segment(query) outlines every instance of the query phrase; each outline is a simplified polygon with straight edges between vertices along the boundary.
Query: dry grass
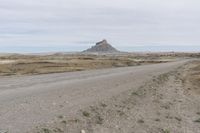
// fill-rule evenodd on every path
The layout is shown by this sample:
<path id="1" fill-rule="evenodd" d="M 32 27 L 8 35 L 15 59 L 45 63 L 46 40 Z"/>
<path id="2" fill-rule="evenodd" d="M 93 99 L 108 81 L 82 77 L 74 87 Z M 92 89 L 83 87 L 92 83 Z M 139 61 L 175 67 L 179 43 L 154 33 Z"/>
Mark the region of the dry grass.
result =
<path id="1" fill-rule="evenodd" d="M 95 69 L 109 68 L 116 67 L 123 67 L 140 65 L 158 63 L 167 62 L 166 59 L 164 60 L 160 58 L 155 56 L 127 55 L 92 55 L 70 54 L 72 55 L 58 54 L 41 56 L 25 55 L 20 55 L 14 54 L 16 55 L 5 56 L 1 56 L 0 58 L 0 62 L 4 62 L 0 64 L 0 75 L 2 76 L 17 75 L 27 75 L 40 74 L 57 73 L 66 72 L 79 71 Z M 169 59 L 168 56 L 167 59 Z"/>

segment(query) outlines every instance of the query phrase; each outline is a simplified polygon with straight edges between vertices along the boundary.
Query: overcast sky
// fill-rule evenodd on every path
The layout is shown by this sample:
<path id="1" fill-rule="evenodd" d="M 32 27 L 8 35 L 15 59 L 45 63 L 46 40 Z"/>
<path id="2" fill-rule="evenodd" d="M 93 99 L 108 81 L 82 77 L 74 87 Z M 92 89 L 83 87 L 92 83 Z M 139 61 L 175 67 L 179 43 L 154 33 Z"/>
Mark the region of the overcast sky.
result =
<path id="1" fill-rule="evenodd" d="M 0 52 L 26 52 L 57 51 L 72 51 L 82 50 L 105 38 L 114 46 L 122 50 L 126 50 L 130 51 L 139 50 L 145 51 L 152 50 L 160 50 L 164 49 L 181 51 L 182 50 L 200 50 L 200 0 L 0 0 Z"/>

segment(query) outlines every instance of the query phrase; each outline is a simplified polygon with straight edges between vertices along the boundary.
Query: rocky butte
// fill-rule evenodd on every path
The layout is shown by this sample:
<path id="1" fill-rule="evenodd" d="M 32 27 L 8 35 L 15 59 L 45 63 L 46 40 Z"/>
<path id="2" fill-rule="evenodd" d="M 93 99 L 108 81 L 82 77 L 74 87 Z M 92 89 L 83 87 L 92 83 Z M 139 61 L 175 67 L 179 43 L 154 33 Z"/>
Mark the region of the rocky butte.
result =
<path id="1" fill-rule="evenodd" d="M 108 43 L 107 40 L 103 40 L 101 41 L 96 43 L 96 45 L 91 47 L 91 48 L 88 49 L 82 52 L 96 53 L 115 53 L 119 52 L 119 51 Z"/>

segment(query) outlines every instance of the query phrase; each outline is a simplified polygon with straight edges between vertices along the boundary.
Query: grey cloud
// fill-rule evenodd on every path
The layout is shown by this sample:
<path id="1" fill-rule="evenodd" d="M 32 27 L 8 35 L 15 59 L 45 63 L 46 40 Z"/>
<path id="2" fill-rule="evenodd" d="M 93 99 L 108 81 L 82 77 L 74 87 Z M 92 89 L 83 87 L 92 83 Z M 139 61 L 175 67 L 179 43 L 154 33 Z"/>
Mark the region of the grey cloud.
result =
<path id="1" fill-rule="evenodd" d="M 200 17 L 199 12 L 200 10 L 198 6 L 200 2 L 196 0 L 170 0 L 166 1 L 160 0 L 108 0 L 83 0 L 85 1 L 77 0 L 10 0 L 0 0 L 0 49 L 2 45 L 17 46 L 46 46 L 50 45 L 61 46 L 67 46 L 74 45 L 79 46 L 86 45 L 90 42 L 92 43 L 106 37 L 109 41 L 117 46 L 121 47 L 125 46 L 144 45 L 148 46 L 152 44 L 167 45 L 171 44 L 184 45 L 192 45 L 191 44 L 199 45 L 200 40 L 198 36 L 200 32 Z"/>

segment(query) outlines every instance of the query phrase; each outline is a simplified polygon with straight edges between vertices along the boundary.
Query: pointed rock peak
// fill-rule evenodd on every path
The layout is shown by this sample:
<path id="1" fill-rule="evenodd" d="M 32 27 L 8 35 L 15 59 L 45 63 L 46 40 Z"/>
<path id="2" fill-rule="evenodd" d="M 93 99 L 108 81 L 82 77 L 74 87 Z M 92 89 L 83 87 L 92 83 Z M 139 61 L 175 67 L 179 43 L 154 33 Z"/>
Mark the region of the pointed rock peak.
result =
<path id="1" fill-rule="evenodd" d="M 119 52 L 119 51 L 109 44 L 106 39 L 105 39 L 101 41 L 96 43 L 96 45 L 91 47 L 91 48 L 88 49 L 83 52 L 101 53 L 114 53 Z"/>
<path id="2" fill-rule="evenodd" d="M 96 45 L 107 44 L 108 44 L 107 40 L 105 39 L 101 41 L 96 43 Z"/>

